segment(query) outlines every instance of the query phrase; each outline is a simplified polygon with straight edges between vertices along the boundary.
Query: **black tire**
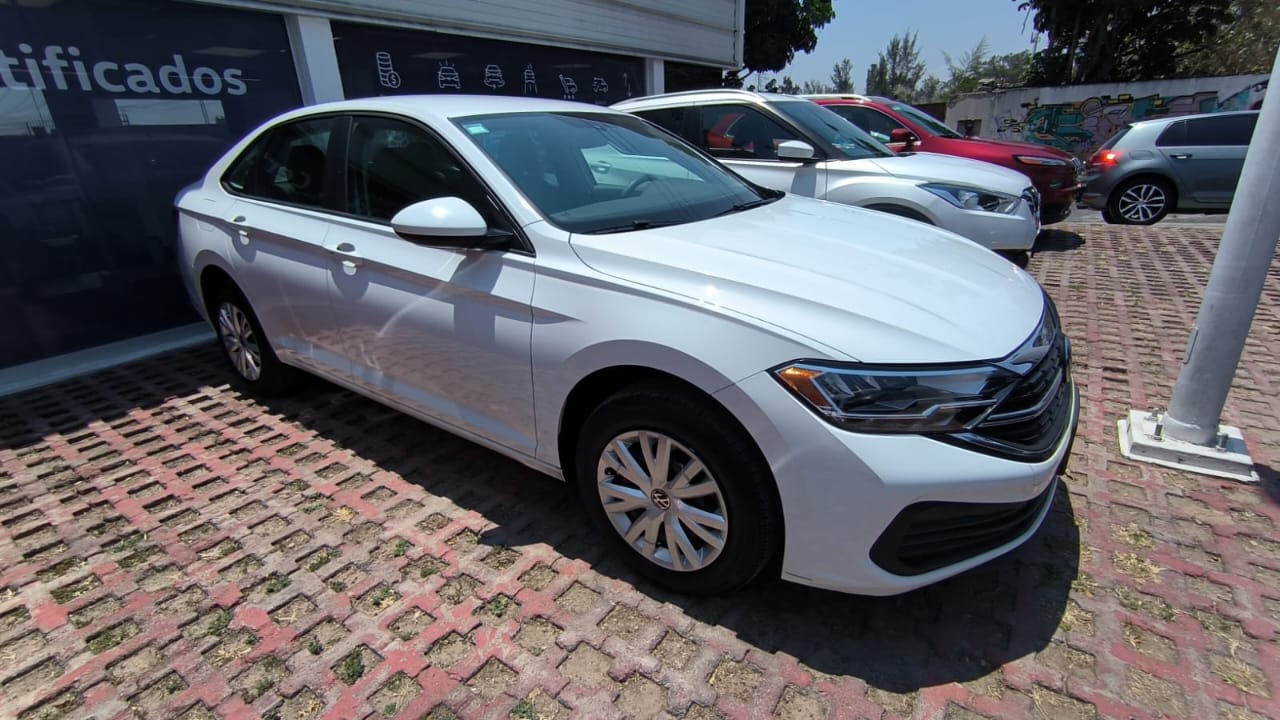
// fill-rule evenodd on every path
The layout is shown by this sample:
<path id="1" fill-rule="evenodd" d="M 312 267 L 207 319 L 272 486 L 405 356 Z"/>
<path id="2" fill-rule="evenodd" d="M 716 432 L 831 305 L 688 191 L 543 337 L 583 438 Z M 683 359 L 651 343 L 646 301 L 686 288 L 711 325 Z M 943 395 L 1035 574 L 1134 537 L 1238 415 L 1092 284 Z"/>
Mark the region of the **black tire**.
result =
<path id="1" fill-rule="evenodd" d="M 1106 210 L 1114 224 L 1140 225 L 1151 225 L 1158 222 L 1174 209 L 1176 200 L 1172 185 L 1161 178 L 1147 176 L 1134 178 L 1124 182 L 1114 189 L 1108 199 Z"/>
<path id="2" fill-rule="evenodd" d="M 256 394 L 267 396 L 286 394 L 296 388 L 301 377 L 299 371 L 280 362 L 249 303 L 242 293 L 234 286 L 222 285 L 209 294 L 205 302 L 210 321 L 222 347 L 224 356 L 240 383 Z M 250 338 L 256 347 L 257 373 L 247 371 L 237 359 L 233 346 L 238 344 L 247 346 Z M 228 337 L 235 334 L 237 323 L 245 342 Z M 245 334 L 244 322 L 249 326 Z M 236 313 L 240 316 L 238 324 Z"/>
<path id="3" fill-rule="evenodd" d="M 611 544 L 639 574 L 672 591 L 691 595 L 710 595 L 731 591 L 750 583 L 779 555 L 782 543 L 782 517 L 771 472 L 749 436 L 723 409 L 674 385 L 648 384 L 625 389 L 606 400 L 589 415 L 579 436 L 574 457 L 579 494 L 589 516 Z M 661 553 L 666 552 L 669 565 L 672 551 L 665 549 L 667 526 L 661 519 L 656 544 L 663 543 L 652 561 L 627 542 L 608 514 L 601 496 L 602 474 L 611 482 L 628 482 L 619 475 L 601 471 L 604 453 L 616 440 L 636 432 L 657 433 L 673 441 L 668 481 L 681 457 L 687 460 L 680 467 L 688 468 L 690 455 L 700 461 L 709 475 L 694 475 L 714 483 L 719 492 L 712 498 L 677 499 L 674 481 L 665 484 L 673 493 L 665 498 L 671 509 L 664 511 L 651 494 L 648 506 L 634 511 L 638 523 L 642 514 L 658 513 L 658 518 L 670 518 L 681 509 L 703 509 L 721 502 L 725 524 L 722 547 L 717 551 L 699 537 L 686 531 L 684 536 L 702 558 L 713 555 L 700 569 L 663 567 Z M 692 557 L 687 552 L 676 553 L 677 561 Z M 636 542 L 647 542 L 642 532 Z"/>
<path id="4" fill-rule="evenodd" d="M 1111 213 L 1110 208 L 1104 208 L 1101 212 L 1101 217 L 1105 223 L 1110 224 L 1117 224 L 1115 217 Z"/>
<path id="5" fill-rule="evenodd" d="M 1025 269 L 1028 265 L 1030 261 L 1030 253 L 1025 250 L 1003 250 L 997 252 L 1003 257 L 1020 268 Z"/>

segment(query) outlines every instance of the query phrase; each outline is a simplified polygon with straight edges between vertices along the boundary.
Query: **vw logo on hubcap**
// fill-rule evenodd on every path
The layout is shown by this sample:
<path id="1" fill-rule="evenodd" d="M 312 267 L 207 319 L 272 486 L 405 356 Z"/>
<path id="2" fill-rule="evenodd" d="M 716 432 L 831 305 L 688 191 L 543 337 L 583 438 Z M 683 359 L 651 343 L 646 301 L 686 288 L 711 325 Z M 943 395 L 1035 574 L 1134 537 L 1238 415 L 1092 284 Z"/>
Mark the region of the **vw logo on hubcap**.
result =
<path id="1" fill-rule="evenodd" d="M 651 500 L 656 507 L 662 510 L 667 510 L 671 504 L 670 496 L 662 489 L 654 489 L 651 493 Z"/>

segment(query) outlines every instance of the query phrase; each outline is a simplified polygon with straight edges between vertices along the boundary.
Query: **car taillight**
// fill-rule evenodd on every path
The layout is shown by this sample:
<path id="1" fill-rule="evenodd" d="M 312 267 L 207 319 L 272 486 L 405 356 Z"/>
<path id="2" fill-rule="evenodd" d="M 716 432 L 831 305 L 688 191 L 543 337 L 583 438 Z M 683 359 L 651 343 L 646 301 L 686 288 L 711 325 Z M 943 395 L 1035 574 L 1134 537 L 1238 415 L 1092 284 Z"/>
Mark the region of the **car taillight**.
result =
<path id="1" fill-rule="evenodd" d="M 1110 167 L 1115 165 L 1121 157 L 1121 153 L 1113 150 L 1106 150 L 1097 152 L 1090 160 L 1088 165 L 1097 166 Z"/>

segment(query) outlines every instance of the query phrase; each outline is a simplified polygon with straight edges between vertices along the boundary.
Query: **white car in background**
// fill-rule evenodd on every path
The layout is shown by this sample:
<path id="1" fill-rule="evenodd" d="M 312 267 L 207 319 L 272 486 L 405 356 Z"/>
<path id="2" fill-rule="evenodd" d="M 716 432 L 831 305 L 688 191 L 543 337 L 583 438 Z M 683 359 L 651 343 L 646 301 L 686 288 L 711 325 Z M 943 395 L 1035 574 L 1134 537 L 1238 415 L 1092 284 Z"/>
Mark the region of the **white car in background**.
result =
<path id="1" fill-rule="evenodd" d="M 509 97 L 405 96 L 318 105 L 274 118 L 241 141 L 178 198 L 180 266 L 193 303 L 214 325 L 233 371 L 251 391 L 282 392 L 302 368 L 575 485 L 588 511 L 614 548 L 642 574 L 677 592 L 714 593 L 739 587 L 768 569 L 797 582 L 844 591 L 883 595 L 904 592 L 972 568 L 1019 546 L 1034 534 L 1049 511 L 1074 432 L 1079 401 L 1069 373 L 1070 348 L 1049 298 L 1030 275 L 964 239 L 917 222 L 760 188 L 638 117 L 577 103 Z"/>
<path id="2" fill-rule="evenodd" d="M 808 100 L 794 96 L 725 89 L 683 92 L 629 99 L 611 106 L 654 122 L 699 147 L 753 182 L 788 192 L 899 215 L 947 229 L 988 248 L 1015 256 L 1032 248 L 1039 231 L 1039 195 L 1026 175 L 994 164 L 932 153 L 897 154 L 839 115 Z"/>

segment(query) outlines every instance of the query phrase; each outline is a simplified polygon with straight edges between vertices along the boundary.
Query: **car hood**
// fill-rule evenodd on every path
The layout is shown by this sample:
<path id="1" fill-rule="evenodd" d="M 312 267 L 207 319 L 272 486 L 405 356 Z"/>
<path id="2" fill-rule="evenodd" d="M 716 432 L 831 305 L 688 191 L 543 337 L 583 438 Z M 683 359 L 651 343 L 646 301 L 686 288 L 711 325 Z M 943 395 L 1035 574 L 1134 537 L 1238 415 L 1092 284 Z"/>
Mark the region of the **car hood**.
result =
<path id="1" fill-rule="evenodd" d="M 696 301 L 713 310 L 726 310 L 812 341 L 815 351 L 869 363 L 933 363 L 996 359 L 1008 355 L 1031 334 L 1043 314 L 1044 296 L 1035 279 L 999 256 L 959 236 L 928 225 L 872 211 L 789 195 L 769 205 L 717 218 L 665 228 L 601 235 L 572 235 L 571 244 L 583 262 L 599 272 Z"/>
<path id="2" fill-rule="evenodd" d="M 965 141 L 990 147 L 997 147 L 1009 151 L 1011 155 L 1029 153 L 1070 161 L 1073 156 L 1057 148 L 1039 144 L 1020 141 L 1000 140 L 981 138 L 966 138 Z"/>
<path id="3" fill-rule="evenodd" d="M 952 183 L 992 190 L 1018 197 L 1032 182 L 1024 173 L 990 163 L 954 156 L 931 153 L 912 153 L 901 155 L 874 158 L 874 162 L 886 172 L 898 177 L 923 181 Z M 832 170 L 838 170 L 843 163 L 833 163 Z"/>

